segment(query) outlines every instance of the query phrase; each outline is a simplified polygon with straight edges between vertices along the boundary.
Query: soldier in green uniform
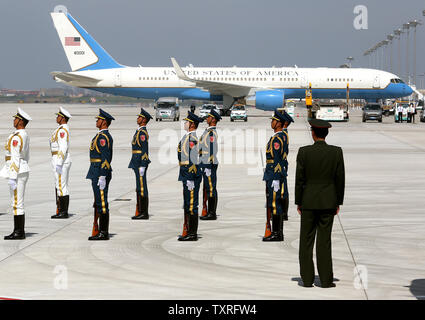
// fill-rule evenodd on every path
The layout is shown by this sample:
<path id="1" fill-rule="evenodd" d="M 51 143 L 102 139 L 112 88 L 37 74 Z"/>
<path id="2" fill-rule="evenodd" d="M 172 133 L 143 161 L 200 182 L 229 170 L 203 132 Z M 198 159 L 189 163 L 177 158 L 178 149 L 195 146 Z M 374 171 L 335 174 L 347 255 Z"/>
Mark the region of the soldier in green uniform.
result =
<path id="1" fill-rule="evenodd" d="M 285 111 L 283 113 L 276 111 L 271 119 L 271 126 L 274 131 L 274 135 L 270 138 L 266 148 L 266 157 L 267 161 L 263 179 L 266 183 L 267 213 L 266 233 L 262 241 L 284 241 L 283 230 L 284 209 L 283 205 L 289 196 L 287 184 L 287 170 L 288 164 L 287 160 L 288 148 L 288 139 L 287 134 L 282 130 L 285 123 L 294 121 Z M 272 229 L 270 233 L 270 219 L 272 222 Z"/>
<path id="2" fill-rule="evenodd" d="M 137 123 L 139 126 L 134 135 L 132 141 L 132 157 L 128 167 L 129 168 L 133 169 L 136 179 L 136 212 L 132 219 L 135 220 L 145 220 L 149 219 L 149 215 L 148 211 L 149 201 L 147 183 L 147 171 L 150 163 L 149 154 L 149 148 L 148 144 L 149 136 L 146 126 L 152 117 L 148 112 L 147 113 L 142 107 L 137 119 Z"/>
<path id="3" fill-rule="evenodd" d="M 339 213 L 340 207 L 343 203 L 345 184 L 345 174 L 343 154 L 341 147 L 329 145 L 324 141 L 331 126 L 328 122 L 317 119 L 309 120 L 311 127 L 314 144 L 300 148 L 297 157 L 295 192 L 295 202 L 298 212 L 301 216 L 300 240 L 299 251 L 300 273 L 305 287 L 312 287 L 314 279 L 313 247 L 317 232 L 316 248 L 317 266 L 322 288 L 335 287 L 333 280 L 331 237 L 334 216 Z"/>
<path id="4" fill-rule="evenodd" d="M 195 114 L 189 111 L 188 116 L 184 119 L 185 123 L 185 129 L 187 132 L 182 138 L 178 145 L 177 151 L 178 153 L 179 167 L 180 165 L 178 181 L 182 182 L 183 189 L 184 211 L 184 217 L 183 234 L 177 239 L 180 241 L 197 241 L 198 215 L 199 190 L 202 177 L 202 173 L 199 166 L 199 143 L 196 134 L 196 130 L 199 124 L 203 120 Z"/>

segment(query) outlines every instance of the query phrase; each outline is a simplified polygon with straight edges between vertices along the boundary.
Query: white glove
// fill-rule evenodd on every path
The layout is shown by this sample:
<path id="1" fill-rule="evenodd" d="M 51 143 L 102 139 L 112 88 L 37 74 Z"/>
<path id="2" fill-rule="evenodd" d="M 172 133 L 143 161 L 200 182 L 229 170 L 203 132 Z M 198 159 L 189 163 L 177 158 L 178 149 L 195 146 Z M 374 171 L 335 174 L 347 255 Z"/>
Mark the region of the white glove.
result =
<path id="1" fill-rule="evenodd" d="M 144 176 L 145 171 L 146 167 L 139 167 L 139 172 L 140 176 Z"/>
<path id="2" fill-rule="evenodd" d="M 104 190 L 106 186 L 106 177 L 104 176 L 100 176 L 97 184 L 98 185 L 100 190 Z"/>
<path id="3" fill-rule="evenodd" d="M 280 181 L 278 180 L 273 180 L 272 185 L 272 186 L 274 190 L 274 192 L 277 192 L 280 188 Z"/>
<path id="4" fill-rule="evenodd" d="M 205 168 L 204 171 L 207 177 L 210 177 L 211 175 L 211 169 Z"/>
<path id="5" fill-rule="evenodd" d="M 63 166 L 61 165 L 56 165 L 56 172 L 60 175 L 61 175 L 63 171 L 62 170 Z"/>
<path id="6" fill-rule="evenodd" d="M 188 180 L 186 184 L 190 192 L 191 191 L 194 189 L 195 185 L 193 180 Z"/>
<path id="7" fill-rule="evenodd" d="M 15 191 L 17 187 L 17 183 L 16 179 L 9 179 L 8 182 L 9 187 L 14 191 L 14 189 Z"/>

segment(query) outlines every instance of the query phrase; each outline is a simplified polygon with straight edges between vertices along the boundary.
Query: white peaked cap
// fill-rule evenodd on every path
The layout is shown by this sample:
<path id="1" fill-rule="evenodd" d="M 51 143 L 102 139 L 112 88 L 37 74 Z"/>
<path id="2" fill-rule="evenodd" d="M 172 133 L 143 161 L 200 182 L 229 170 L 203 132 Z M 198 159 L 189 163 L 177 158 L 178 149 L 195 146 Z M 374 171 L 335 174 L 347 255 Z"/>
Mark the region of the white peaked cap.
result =
<path id="1" fill-rule="evenodd" d="M 19 115 L 20 116 L 28 121 L 31 121 L 32 119 L 25 111 L 20 108 L 18 108 L 18 112 L 16 116 L 15 117 Z"/>
<path id="2" fill-rule="evenodd" d="M 72 118 L 71 114 L 65 109 L 61 106 L 60 107 L 60 111 L 58 112 L 68 118 Z"/>

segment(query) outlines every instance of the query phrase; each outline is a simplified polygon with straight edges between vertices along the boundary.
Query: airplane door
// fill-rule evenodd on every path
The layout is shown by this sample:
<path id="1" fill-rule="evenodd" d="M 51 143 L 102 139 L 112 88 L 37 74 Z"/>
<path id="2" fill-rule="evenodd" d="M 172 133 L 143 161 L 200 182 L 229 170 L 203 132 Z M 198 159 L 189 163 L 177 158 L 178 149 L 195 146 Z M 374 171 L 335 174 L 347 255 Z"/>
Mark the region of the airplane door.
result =
<path id="1" fill-rule="evenodd" d="M 120 87 L 122 86 L 121 75 L 121 70 L 116 70 L 114 76 L 114 86 L 116 87 Z"/>
<path id="2" fill-rule="evenodd" d="M 374 80 L 373 87 L 374 88 L 379 88 L 381 87 L 380 82 L 380 77 L 378 76 L 376 76 Z"/>

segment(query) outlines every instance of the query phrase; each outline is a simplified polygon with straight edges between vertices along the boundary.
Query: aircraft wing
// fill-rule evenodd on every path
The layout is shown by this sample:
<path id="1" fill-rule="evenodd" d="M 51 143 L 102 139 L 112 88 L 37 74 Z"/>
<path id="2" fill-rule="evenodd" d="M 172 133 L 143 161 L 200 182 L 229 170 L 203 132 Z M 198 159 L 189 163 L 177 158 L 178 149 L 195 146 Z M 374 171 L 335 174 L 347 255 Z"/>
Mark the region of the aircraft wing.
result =
<path id="1" fill-rule="evenodd" d="M 101 80 L 90 77 L 75 74 L 67 72 L 51 72 L 53 79 L 59 82 L 64 82 L 71 85 L 78 86 L 92 86 L 97 85 L 97 83 L 101 81 Z"/>
<path id="2" fill-rule="evenodd" d="M 252 94 L 256 91 L 270 89 L 268 88 L 262 88 L 252 87 L 234 84 L 227 83 L 216 81 L 211 81 L 195 79 L 188 77 L 180 66 L 177 62 L 175 58 L 171 58 L 172 63 L 177 75 L 179 79 L 195 83 L 196 86 L 204 89 L 214 94 L 224 94 L 228 95 L 232 97 L 244 97 L 250 94 Z"/>

